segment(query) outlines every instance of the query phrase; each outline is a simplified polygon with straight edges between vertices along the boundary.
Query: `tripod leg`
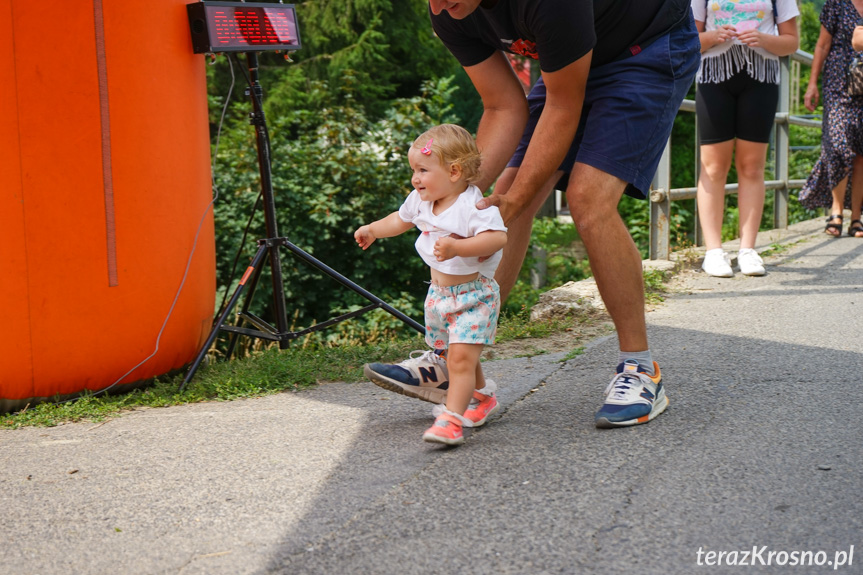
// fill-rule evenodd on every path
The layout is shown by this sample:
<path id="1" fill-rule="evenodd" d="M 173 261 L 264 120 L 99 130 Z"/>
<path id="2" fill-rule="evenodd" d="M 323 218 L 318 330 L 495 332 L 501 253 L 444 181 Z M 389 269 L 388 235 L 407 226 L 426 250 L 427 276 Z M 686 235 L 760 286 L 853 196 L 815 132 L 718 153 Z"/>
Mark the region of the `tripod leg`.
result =
<path id="1" fill-rule="evenodd" d="M 325 273 L 346 287 L 361 295 L 370 301 L 377 303 L 383 309 L 420 333 L 425 335 L 425 328 L 420 324 L 403 313 L 397 310 L 376 296 L 315 258 L 300 248 L 290 242 L 285 240 L 284 245 L 293 253 L 309 264 Z"/>
<path id="2" fill-rule="evenodd" d="M 185 386 L 191 380 L 218 335 L 228 316 L 236 305 L 246 286 L 246 283 L 251 275 L 257 271 L 268 250 L 268 245 L 262 244 L 253 258 L 243 277 L 234 292 L 225 309 L 218 319 L 205 343 L 195 359 L 179 389 L 181 394 Z"/>
<path id="3" fill-rule="evenodd" d="M 243 279 L 247 279 L 246 284 L 248 288 L 248 292 L 240 313 L 243 314 L 247 313 L 250 307 L 263 267 L 259 265 L 255 267 L 254 271 L 251 276 L 250 281 L 248 281 L 248 277 Z M 228 347 L 226 351 L 225 358 L 226 361 L 230 359 L 236 346 L 239 334 L 235 333 L 232 333 L 230 338 Z"/>

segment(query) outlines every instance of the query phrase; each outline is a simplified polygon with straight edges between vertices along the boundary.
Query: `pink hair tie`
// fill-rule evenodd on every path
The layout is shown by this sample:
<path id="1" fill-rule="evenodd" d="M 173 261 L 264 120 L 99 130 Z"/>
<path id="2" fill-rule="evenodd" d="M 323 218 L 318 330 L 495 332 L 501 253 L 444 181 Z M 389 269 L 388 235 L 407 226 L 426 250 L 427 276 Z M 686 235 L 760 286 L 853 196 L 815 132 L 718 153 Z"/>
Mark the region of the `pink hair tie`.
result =
<path id="1" fill-rule="evenodd" d="M 433 142 L 433 138 L 431 138 L 426 145 L 426 146 L 421 149 L 421 153 L 425 155 L 431 155 L 432 151 L 431 147 Z"/>

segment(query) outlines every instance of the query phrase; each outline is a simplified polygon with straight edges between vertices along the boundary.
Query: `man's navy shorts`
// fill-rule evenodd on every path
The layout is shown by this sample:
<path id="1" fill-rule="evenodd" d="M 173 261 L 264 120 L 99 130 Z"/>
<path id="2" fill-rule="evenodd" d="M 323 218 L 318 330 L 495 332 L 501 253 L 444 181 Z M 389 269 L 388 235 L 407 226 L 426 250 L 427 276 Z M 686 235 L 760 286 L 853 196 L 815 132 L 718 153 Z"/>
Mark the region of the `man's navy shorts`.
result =
<path id="1" fill-rule="evenodd" d="M 584 163 L 628 182 L 626 194 L 639 198 L 646 197 L 681 103 L 692 85 L 700 60 L 700 42 L 691 13 L 689 17 L 636 54 L 591 69 L 587 82 L 584 104 L 576 136 L 559 170 L 570 173 L 575 162 Z M 521 165 L 527 146 L 543 108 L 546 94 L 544 83 L 540 77 L 528 96 L 530 116 L 520 143 L 508 166 L 517 167 Z"/>

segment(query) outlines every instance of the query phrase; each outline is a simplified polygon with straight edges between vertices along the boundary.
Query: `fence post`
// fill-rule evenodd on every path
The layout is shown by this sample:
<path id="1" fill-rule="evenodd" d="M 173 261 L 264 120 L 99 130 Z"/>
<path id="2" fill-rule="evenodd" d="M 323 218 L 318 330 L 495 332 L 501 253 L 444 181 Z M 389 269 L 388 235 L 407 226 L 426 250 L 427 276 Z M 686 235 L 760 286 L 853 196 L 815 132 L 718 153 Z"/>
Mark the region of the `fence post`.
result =
<path id="1" fill-rule="evenodd" d="M 773 219 L 774 229 L 786 229 L 788 225 L 788 213 L 789 193 L 788 182 L 789 164 L 790 124 L 788 120 L 790 113 L 790 105 L 791 77 L 788 57 L 781 57 L 780 62 L 780 78 L 778 112 L 785 118 L 784 122 L 776 124 L 775 174 L 775 179 L 784 182 L 782 186 L 774 191 L 774 210 Z"/>
<path id="2" fill-rule="evenodd" d="M 650 233 L 649 260 L 670 260 L 670 208 L 671 200 L 670 196 L 671 182 L 670 177 L 671 139 L 670 136 L 661 157 L 651 188 L 649 196 L 650 208 Z"/>
<path id="3" fill-rule="evenodd" d="M 694 155 L 695 165 L 694 170 L 696 191 L 699 183 L 701 167 L 700 148 L 700 140 L 697 117 L 695 121 L 694 142 Z M 698 207 L 697 190 L 693 209 L 694 219 L 694 230 L 693 237 L 695 246 L 704 246 L 703 231 L 701 227 Z M 696 85 L 696 95 L 697 93 L 697 82 Z"/>

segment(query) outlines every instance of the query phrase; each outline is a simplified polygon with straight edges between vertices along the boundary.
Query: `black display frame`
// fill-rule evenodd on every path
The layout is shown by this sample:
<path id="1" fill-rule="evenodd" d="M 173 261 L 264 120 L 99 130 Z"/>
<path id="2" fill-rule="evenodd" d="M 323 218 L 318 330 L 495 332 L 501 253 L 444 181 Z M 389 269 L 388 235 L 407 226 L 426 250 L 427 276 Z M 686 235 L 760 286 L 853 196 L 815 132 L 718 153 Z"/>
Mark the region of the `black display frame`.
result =
<path id="1" fill-rule="evenodd" d="M 295 6 L 290 4 L 255 2 L 203 1 L 187 4 L 187 10 L 194 54 L 261 51 L 293 51 L 302 48 Z M 268 30 L 260 26 L 255 30 L 260 36 L 262 40 L 258 42 L 237 24 L 236 16 L 238 12 L 254 12 L 261 22 L 268 21 L 260 18 L 275 13 L 286 15 L 290 21 L 291 27 L 289 41 L 285 42 L 282 38 L 275 34 L 275 29 Z M 231 12 L 225 21 L 217 21 L 216 16 L 220 9 Z M 232 28 L 226 32 L 222 28 L 226 25 Z"/>

